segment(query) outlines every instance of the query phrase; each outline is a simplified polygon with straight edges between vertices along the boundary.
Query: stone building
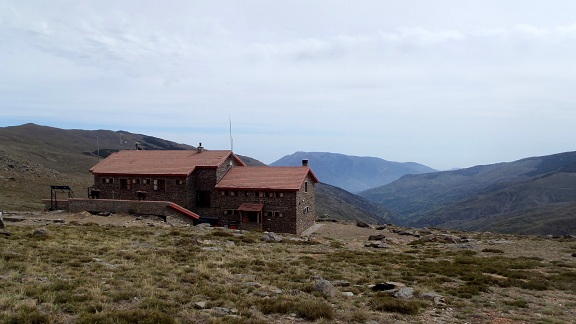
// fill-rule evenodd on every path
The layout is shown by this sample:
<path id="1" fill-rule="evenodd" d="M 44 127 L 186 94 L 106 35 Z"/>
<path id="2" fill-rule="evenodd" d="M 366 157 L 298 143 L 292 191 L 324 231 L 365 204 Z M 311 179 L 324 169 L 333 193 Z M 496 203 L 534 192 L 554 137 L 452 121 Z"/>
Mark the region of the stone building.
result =
<path id="1" fill-rule="evenodd" d="M 205 220 L 218 225 L 242 229 L 252 229 L 299 234 L 314 224 L 315 216 L 315 184 L 319 181 L 304 160 L 302 166 L 289 167 L 248 166 L 230 150 L 204 150 L 201 146 L 196 150 L 163 151 L 129 150 L 114 153 L 90 169 L 94 177 L 94 185 L 89 192 L 90 197 L 96 199 L 167 201 L 174 203 L 200 216 Z"/>
<path id="2" fill-rule="evenodd" d="M 232 168 L 216 186 L 219 218 L 228 223 L 238 223 L 240 228 L 252 228 L 275 232 L 295 233 L 299 234 L 314 224 L 315 218 L 315 184 L 318 180 L 307 164 L 300 167 L 275 167 L 261 166 Z"/>

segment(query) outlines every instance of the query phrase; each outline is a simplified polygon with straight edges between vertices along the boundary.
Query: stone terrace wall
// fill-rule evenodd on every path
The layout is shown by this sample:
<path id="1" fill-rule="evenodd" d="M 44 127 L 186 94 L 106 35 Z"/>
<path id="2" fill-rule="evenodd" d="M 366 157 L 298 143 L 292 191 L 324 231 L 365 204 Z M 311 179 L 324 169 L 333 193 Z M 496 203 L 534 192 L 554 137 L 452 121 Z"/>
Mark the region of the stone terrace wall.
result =
<path id="1" fill-rule="evenodd" d="M 92 199 L 70 198 L 69 201 L 69 212 L 93 211 L 132 214 L 143 214 L 164 215 L 168 202 L 162 201 L 148 201 L 126 200 L 98 199 Z"/>
<path id="2" fill-rule="evenodd" d="M 54 206 L 54 209 L 59 210 L 68 210 L 69 208 L 68 202 L 68 198 L 64 198 L 62 199 L 58 199 L 54 202 L 56 206 Z M 51 206 L 52 202 L 50 199 L 42 199 L 42 201 L 45 207 L 45 210 L 51 210 L 53 206 Z"/>
<path id="3" fill-rule="evenodd" d="M 193 219 L 167 208 L 167 207 L 170 202 L 164 201 L 148 201 L 126 200 L 98 199 L 68 198 L 67 201 L 58 201 L 58 207 L 69 212 L 74 213 L 85 211 L 96 212 L 106 212 L 130 214 L 151 215 L 158 215 L 175 218 L 181 221 L 192 224 L 193 223 Z M 50 207 L 50 199 L 42 199 L 47 209 Z"/>

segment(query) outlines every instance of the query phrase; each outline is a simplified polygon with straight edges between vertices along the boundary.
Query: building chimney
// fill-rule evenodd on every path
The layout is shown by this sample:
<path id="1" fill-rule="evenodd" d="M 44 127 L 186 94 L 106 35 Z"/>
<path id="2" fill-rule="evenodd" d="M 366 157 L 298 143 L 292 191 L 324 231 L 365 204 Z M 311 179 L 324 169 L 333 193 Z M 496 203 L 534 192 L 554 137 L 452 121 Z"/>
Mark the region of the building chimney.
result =
<path id="1" fill-rule="evenodd" d="M 197 151 L 198 153 L 202 153 L 204 151 L 204 147 L 203 147 L 201 142 L 200 141 L 198 148 L 197 146 Z"/>
<path id="2" fill-rule="evenodd" d="M 308 166 L 308 159 L 303 159 L 302 162 L 302 166 Z"/>

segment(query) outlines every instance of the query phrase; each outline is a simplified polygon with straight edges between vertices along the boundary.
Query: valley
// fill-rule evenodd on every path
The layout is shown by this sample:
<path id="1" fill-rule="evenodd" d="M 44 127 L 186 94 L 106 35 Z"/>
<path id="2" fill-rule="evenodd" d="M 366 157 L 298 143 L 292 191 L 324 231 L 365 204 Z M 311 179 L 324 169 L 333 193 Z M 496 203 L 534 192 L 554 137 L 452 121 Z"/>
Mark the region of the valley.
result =
<path id="1" fill-rule="evenodd" d="M 277 161 L 272 165 L 294 165 L 303 159 L 308 159 L 315 173 L 319 174 L 320 182 L 317 187 L 317 217 L 347 221 L 360 221 L 375 224 L 391 223 L 404 226 L 450 228 L 464 230 L 478 230 L 517 234 L 529 234 L 576 235 L 576 215 L 573 211 L 576 200 L 576 152 L 567 152 L 548 156 L 527 158 L 517 161 L 440 172 L 417 163 L 398 163 L 376 158 L 347 156 L 342 154 L 316 152 L 296 152 Z M 0 205 L 2 210 L 42 210 L 41 199 L 49 197 L 49 185 L 71 185 L 77 197 L 84 197 L 88 187 L 92 185 L 92 177 L 87 170 L 111 152 L 139 147 L 145 149 L 194 149 L 194 147 L 140 134 L 134 134 L 123 131 L 98 130 L 94 131 L 66 130 L 31 124 L 0 128 Z M 249 165 L 265 165 L 254 157 L 240 156 Z M 350 191 L 376 186 L 354 194 Z"/>
<path id="2" fill-rule="evenodd" d="M 85 195 L 94 178 L 86 171 L 100 159 L 114 150 L 133 149 L 136 143 L 156 149 L 189 149 L 193 147 L 126 132 L 62 130 L 32 124 L 0 131 L 0 200 L 4 228 L 0 228 L 0 283 L 4 292 L 0 297 L 0 323 L 43 322 L 56 323 L 133 322 L 176 323 L 181 322 L 224 323 L 566 323 L 576 317 L 576 238 L 571 230 L 576 212 L 573 196 L 573 153 L 451 171 L 403 175 L 387 184 L 356 195 L 329 183 L 319 183 L 316 188 L 318 221 L 314 231 L 303 236 L 195 226 L 170 218 L 166 220 L 150 215 L 72 213 L 44 210 L 39 200 L 50 195 L 49 184 L 70 185 L 78 198 Z M 241 157 L 250 165 L 264 165 L 255 158 Z M 97 138 L 102 146 L 94 151 L 91 146 Z"/>

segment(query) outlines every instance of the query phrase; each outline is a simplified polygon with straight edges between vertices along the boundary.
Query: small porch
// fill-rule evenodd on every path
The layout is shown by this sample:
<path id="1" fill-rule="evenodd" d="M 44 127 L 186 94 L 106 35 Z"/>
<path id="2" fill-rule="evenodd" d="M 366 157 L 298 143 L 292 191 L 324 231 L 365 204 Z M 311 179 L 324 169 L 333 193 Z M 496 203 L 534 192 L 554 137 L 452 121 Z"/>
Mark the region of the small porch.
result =
<path id="1" fill-rule="evenodd" d="M 256 203 L 243 203 L 238 207 L 239 217 L 239 229 L 246 230 L 262 230 L 262 210 L 264 205 Z"/>

